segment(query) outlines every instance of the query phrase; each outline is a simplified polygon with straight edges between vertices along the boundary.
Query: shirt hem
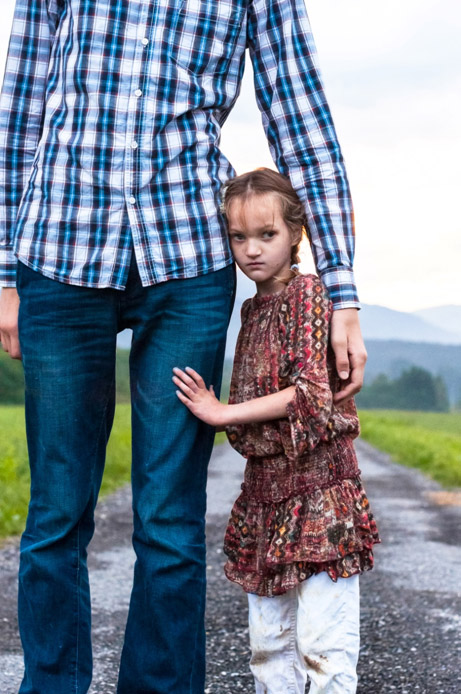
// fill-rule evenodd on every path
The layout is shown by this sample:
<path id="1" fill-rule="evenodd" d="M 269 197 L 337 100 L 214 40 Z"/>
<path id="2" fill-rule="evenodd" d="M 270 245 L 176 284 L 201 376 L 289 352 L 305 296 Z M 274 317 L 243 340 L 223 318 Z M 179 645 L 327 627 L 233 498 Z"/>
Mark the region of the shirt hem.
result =
<path id="1" fill-rule="evenodd" d="M 126 284 L 121 284 L 113 282 L 90 282 L 78 281 L 72 278 L 64 277 L 60 274 L 51 272 L 44 269 L 38 264 L 33 263 L 17 253 L 16 258 L 30 269 L 39 273 L 48 278 L 65 284 L 92 289 L 112 289 L 122 291 L 126 290 Z M 170 273 L 164 276 L 154 278 L 146 283 L 145 280 L 141 280 L 143 287 L 154 286 L 171 280 L 190 279 L 215 272 L 233 264 L 233 257 L 230 260 L 219 263 L 211 268 L 208 265 L 207 268 L 199 268 L 191 272 L 181 273 Z"/>

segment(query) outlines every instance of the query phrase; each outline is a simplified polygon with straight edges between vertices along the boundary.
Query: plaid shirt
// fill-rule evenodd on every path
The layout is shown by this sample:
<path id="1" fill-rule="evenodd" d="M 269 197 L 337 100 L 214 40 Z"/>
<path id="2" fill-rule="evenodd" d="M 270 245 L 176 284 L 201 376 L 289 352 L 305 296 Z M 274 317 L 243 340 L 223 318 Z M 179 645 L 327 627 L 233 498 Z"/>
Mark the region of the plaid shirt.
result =
<path id="1" fill-rule="evenodd" d="M 256 95 L 276 168 L 288 175 L 307 209 L 315 262 L 336 307 L 357 306 L 352 270 L 354 242 L 352 204 L 342 157 L 316 65 L 315 49 L 303 0 L 17 0 L 0 104 L 0 285 L 15 286 L 16 258 L 47 276 L 63 282 L 90 287 L 125 288 L 133 248 L 144 287 L 173 278 L 190 277 L 220 269 L 232 261 L 218 202 L 220 187 L 235 171 L 219 149 L 220 130 L 238 96 L 247 46 L 254 66 Z"/>

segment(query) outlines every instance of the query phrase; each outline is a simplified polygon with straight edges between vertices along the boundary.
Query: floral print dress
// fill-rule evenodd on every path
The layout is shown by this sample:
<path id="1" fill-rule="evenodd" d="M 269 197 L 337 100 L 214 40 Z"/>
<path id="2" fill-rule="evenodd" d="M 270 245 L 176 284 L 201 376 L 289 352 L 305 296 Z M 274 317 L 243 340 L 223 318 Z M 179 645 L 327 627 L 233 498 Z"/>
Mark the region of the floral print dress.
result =
<path id="1" fill-rule="evenodd" d="M 233 507 L 225 535 L 224 550 L 228 558 L 225 567 L 226 577 L 242 586 L 245 591 L 265 596 L 281 595 L 315 573 L 326 571 L 333 581 L 371 569 L 373 565 L 372 545 L 380 541 L 377 530 L 360 477 L 353 441 L 360 431 L 357 413 L 352 399 L 340 407 L 333 406 L 333 394 L 339 385 L 334 366 L 334 357 L 328 346 L 328 338 L 331 304 L 320 280 L 314 275 L 297 275 L 281 293 L 249 299 L 242 305 L 242 325 L 237 343 L 229 403 L 236 403 L 273 393 L 293 385 L 296 393 L 287 408 L 287 418 L 268 422 L 233 426 L 226 429 L 230 444 L 247 459 L 242 491 Z"/>

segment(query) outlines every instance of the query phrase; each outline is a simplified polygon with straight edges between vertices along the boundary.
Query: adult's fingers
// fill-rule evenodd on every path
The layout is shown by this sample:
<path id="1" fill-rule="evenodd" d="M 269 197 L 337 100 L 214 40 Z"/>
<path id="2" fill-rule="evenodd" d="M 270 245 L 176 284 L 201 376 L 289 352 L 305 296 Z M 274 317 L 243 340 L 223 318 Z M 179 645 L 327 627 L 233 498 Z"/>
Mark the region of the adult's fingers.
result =
<path id="1" fill-rule="evenodd" d="M 335 394 L 334 399 L 335 404 L 339 404 L 344 402 L 358 393 L 361 389 L 363 382 L 363 369 L 362 372 L 362 376 L 353 369 L 349 380 L 346 385 L 342 386 L 341 390 Z"/>
<path id="2" fill-rule="evenodd" d="M 336 369 L 339 376 L 342 380 L 346 380 L 349 376 L 350 370 L 350 362 L 349 358 L 347 337 L 346 332 L 340 335 L 337 335 L 332 341 L 332 346 L 335 356 Z"/>
<path id="3" fill-rule="evenodd" d="M 0 341 L 4 350 L 14 359 L 21 359 L 21 354 L 18 331 L 18 322 L 19 300 L 17 292 L 14 288 L 4 288 L 0 295 Z"/>
<path id="4" fill-rule="evenodd" d="M 356 395 L 362 389 L 364 378 L 364 373 L 367 355 L 365 351 L 360 351 L 359 354 L 354 355 L 350 355 L 351 367 L 352 367 L 349 379 L 344 384 L 339 391 L 335 394 L 334 399 L 335 404 L 339 404 Z"/>
<path id="5" fill-rule="evenodd" d="M 19 341 L 17 333 L 9 334 L 11 333 L 2 332 L 0 335 L 0 341 L 4 350 L 9 354 L 11 358 L 20 360 L 22 357 Z"/>
<path id="6" fill-rule="evenodd" d="M 331 344 L 335 354 L 336 367 L 340 378 L 343 382 L 342 387 L 335 397 L 335 402 L 340 403 L 358 393 L 362 386 L 365 366 L 367 356 L 361 333 L 357 308 L 350 309 L 339 309 L 334 311 L 331 322 Z"/>

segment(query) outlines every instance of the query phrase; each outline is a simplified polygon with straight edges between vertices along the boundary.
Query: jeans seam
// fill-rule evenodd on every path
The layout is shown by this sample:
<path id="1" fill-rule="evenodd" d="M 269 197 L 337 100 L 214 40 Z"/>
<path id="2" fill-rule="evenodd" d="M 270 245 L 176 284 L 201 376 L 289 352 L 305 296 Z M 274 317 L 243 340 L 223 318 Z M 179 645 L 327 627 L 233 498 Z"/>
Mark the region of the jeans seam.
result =
<path id="1" fill-rule="evenodd" d="M 80 521 L 77 526 L 76 546 L 77 552 L 76 582 L 76 607 L 77 619 L 76 640 L 75 663 L 75 685 L 74 689 L 76 694 L 78 694 L 78 690 L 79 686 L 78 681 L 79 652 L 80 623 L 80 589 L 79 585 L 80 577 Z"/>
<path id="2" fill-rule="evenodd" d="M 189 690 L 191 694 L 194 694 L 192 689 L 193 685 L 194 668 L 196 663 L 198 642 L 202 626 L 201 623 L 197 625 L 196 634 L 194 645 L 195 646 L 194 651 L 195 655 L 192 663 L 191 674 L 189 684 Z M 203 605 L 206 598 L 206 591 L 207 583 L 205 574 L 205 584 L 202 590 L 202 594 L 200 604 L 200 615 L 204 614 L 203 613 Z"/>

